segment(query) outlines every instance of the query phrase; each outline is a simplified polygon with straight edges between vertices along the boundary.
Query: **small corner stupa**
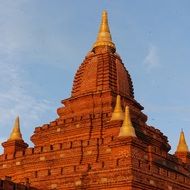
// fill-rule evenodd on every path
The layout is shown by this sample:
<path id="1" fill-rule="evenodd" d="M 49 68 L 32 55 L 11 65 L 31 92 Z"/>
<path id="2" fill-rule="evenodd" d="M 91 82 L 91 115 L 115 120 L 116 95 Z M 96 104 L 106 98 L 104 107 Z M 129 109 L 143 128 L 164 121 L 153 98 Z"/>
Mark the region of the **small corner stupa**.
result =
<path id="1" fill-rule="evenodd" d="M 2 144 L 4 148 L 4 152 L 5 156 L 7 154 L 13 154 L 17 152 L 15 151 L 21 151 L 25 150 L 28 146 L 28 144 L 24 142 L 20 129 L 20 121 L 18 116 L 15 120 L 15 122 L 11 133 L 10 136 L 7 141 Z"/>
<path id="2" fill-rule="evenodd" d="M 136 137 L 136 135 L 135 130 L 133 126 L 130 118 L 130 113 L 129 108 L 130 107 L 126 106 L 125 111 L 125 115 L 123 123 L 120 129 L 119 137 Z"/>
<path id="3" fill-rule="evenodd" d="M 175 153 L 176 157 L 177 157 L 183 161 L 185 163 L 186 163 L 190 164 L 190 154 L 187 143 L 186 142 L 185 135 L 182 129 L 181 131 L 179 141 L 176 152 Z"/>
<path id="4" fill-rule="evenodd" d="M 122 108 L 121 103 L 121 99 L 120 95 L 117 95 L 116 100 L 116 102 L 114 110 L 112 114 L 111 121 L 118 120 L 124 120 L 125 116 L 123 111 Z"/>

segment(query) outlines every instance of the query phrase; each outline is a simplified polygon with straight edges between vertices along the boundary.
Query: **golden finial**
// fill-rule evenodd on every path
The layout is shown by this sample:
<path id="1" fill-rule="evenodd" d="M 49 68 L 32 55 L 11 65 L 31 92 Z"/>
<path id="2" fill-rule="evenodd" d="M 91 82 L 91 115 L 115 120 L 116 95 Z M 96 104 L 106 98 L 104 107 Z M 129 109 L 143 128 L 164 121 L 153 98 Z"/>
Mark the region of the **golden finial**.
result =
<path id="1" fill-rule="evenodd" d="M 15 120 L 14 126 L 9 138 L 8 141 L 15 140 L 22 140 L 22 135 L 20 131 L 20 123 L 19 118 L 18 116 Z"/>
<path id="2" fill-rule="evenodd" d="M 135 129 L 134 128 L 131 121 L 129 108 L 130 107 L 126 106 L 125 111 L 125 117 L 121 128 L 120 129 L 119 137 L 136 137 Z"/>
<path id="3" fill-rule="evenodd" d="M 124 113 L 121 106 L 121 99 L 120 95 L 117 95 L 116 102 L 116 104 L 114 110 L 112 114 L 111 121 L 114 120 L 124 120 Z"/>
<path id="4" fill-rule="evenodd" d="M 112 38 L 110 32 L 108 21 L 107 12 L 105 11 L 103 11 L 102 16 L 102 18 L 99 30 L 97 37 L 97 39 L 93 46 L 93 48 L 100 46 L 109 46 L 115 49 L 116 49 L 115 46 L 116 45 L 112 42 Z"/>
<path id="5" fill-rule="evenodd" d="M 181 130 L 180 137 L 176 152 L 188 152 L 188 147 L 186 142 L 185 137 L 183 130 Z"/>

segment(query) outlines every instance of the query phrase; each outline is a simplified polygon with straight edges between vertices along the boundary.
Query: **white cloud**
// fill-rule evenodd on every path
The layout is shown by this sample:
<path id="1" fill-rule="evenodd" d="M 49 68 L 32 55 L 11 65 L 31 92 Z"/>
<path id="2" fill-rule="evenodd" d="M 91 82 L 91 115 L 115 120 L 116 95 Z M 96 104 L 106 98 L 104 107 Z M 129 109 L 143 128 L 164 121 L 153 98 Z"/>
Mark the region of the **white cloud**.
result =
<path id="1" fill-rule="evenodd" d="M 148 70 L 151 70 L 158 67 L 160 64 L 159 62 L 158 51 L 157 47 L 153 45 L 151 45 L 148 50 L 148 52 L 144 60 L 144 64 L 145 64 Z"/>
<path id="2" fill-rule="evenodd" d="M 38 48 L 39 44 L 38 42 L 41 36 L 36 35 L 31 32 L 32 27 L 31 24 L 26 16 L 25 6 L 29 6 L 30 1 L 26 0 L 8 0 L 0 2 L 0 78 L 1 76 L 0 85 L 0 129 L 1 133 L 0 135 L 0 139 L 7 139 L 14 122 L 15 117 L 20 114 L 21 125 L 23 133 L 30 132 L 23 136 L 31 136 L 34 129 L 35 125 L 40 124 L 47 114 L 53 114 L 49 112 L 53 104 L 45 99 L 41 99 L 37 96 L 35 92 L 31 92 L 31 86 L 35 86 L 39 85 L 26 80 L 26 72 L 23 66 L 28 61 L 23 61 L 23 57 L 27 54 L 31 55 L 34 48 Z"/>
<path id="3" fill-rule="evenodd" d="M 45 114 L 50 111 L 51 105 L 47 100 L 39 100 L 36 96 L 31 95 L 30 90 L 30 83 L 26 81 L 23 77 L 24 72 L 19 65 L 15 64 L 13 60 L 9 59 L 5 60 L 0 59 L 0 74 L 1 78 L 0 83 L 0 128 L 1 132 L 0 139 L 6 139 L 9 134 L 13 124 L 14 120 L 17 115 L 20 115 L 21 119 L 22 127 L 22 131 L 28 130 L 27 127 L 36 127 L 31 125 L 33 125 L 41 121 Z M 33 128 L 29 129 L 33 131 Z"/>
<path id="4" fill-rule="evenodd" d="M 6 0 L 0 2 L 0 79 L 0 132 L 0 139 L 6 139 L 9 135 L 16 116 L 20 114 L 21 128 L 26 140 L 29 141 L 29 136 L 31 136 L 35 126 L 49 120 L 50 118 L 55 115 L 55 111 L 53 103 L 43 98 L 38 97 L 39 94 L 43 95 L 48 93 L 49 89 L 42 89 L 46 92 L 38 94 L 32 90 L 41 88 L 40 87 L 36 80 L 28 82 L 26 74 L 30 72 L 27 64 L 40 64 L 44 63 L 47 64 L 60 65 L 64 67 L 70 67 L 69 63 L 64 65 L 62 59 L 65 55 L 69 56 L 73 50 L 68 46 L 72 44 L 67 37 L 61 34 L 62 30 L 55 33 L 57 25 L 62 24 L 62 17 L 60 17 L 60 21 L 56 24 L 51 16 L 46 13 L 41 15 L 41 11 L 35 9 L 37 5 L 35 2 L 26 0 Z M 34 74 L 34 69 L 30 74 Z M 49 19 L 45 18 L 49 15 Z"/>

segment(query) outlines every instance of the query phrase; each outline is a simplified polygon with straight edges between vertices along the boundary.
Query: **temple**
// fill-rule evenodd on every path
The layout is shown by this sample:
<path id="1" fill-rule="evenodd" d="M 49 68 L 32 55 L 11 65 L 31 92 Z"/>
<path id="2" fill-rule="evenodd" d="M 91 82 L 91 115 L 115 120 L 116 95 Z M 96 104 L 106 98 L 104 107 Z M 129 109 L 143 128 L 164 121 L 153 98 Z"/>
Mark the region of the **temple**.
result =
<path id="1" fill-rule="evenodd" d="M 175 154 L 169 154 L 170 148 L 167 137 L 159 130 L 147 124 L 147 117 L 143 112 L 143 106 L 135 100 L 132 81 L 130 75 L 116 50 L 116 47 L 112 39 L 108 22 L 107 12 L 103 10 L 102 18 L 97 38 L 92 48 L 88 53 L 79 67 L 74 78 L 72 90 L 70 97 L 62 101 L 62 106 L 57 109 L 58 116 L 55 120 L 36 128 L 33 135 L 30 137 L 35 147 L 29 147 L 22 138 L 21 129 L 19 118 L 16 118 L 14 126 L 10 136 L 2 145 L 4 149 L 4 153 L 0 156 L 0 178 L 6 182 L 7 176 L 11 179 L 11 183 L 20 184 L 27 184 L 27 189 L 46 190 L 67 190 L 84 189 L 95 190 L 100 189 L 104 190 L 108 189 L 115 190 L 190 190 L 190 155 L 183 130 L 181 132 L 179 142 Z M 16 186 L 11 189 L 21 190 L 23 187 Z M 2 189 L 8 190 L 8 188 L 2 186 Z"/>

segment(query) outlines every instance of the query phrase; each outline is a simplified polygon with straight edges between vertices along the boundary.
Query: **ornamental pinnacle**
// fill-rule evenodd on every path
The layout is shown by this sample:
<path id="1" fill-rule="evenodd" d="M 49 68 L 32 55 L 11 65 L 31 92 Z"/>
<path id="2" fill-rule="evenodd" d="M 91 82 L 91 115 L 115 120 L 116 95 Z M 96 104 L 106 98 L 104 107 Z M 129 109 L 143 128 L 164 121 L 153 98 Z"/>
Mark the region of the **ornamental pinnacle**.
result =
<path id="1" fill-rule="evenodd" d="M 15 120 L 14 126 L 9 138 L 8 141 L 17 140 L 22 140 L 22 135 L 20 131 L 20 123 L 19 118 L 18 116 Z"/>
<path id="2" fill-rule="evenodd" d="M 108 46 L 114 49 L 114 50 L 116 49 L 115 45 L 112 41 L 112 39 L 109 27 L 107 13 L 106 11 L 103 11 L 102 16 L 102 18 L 99 30 L 97 37 L 97 39 L 93 46 L 93 49 L 100 46 Z"/>

